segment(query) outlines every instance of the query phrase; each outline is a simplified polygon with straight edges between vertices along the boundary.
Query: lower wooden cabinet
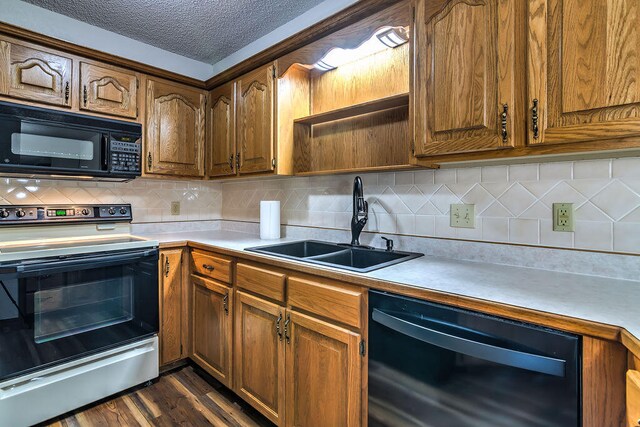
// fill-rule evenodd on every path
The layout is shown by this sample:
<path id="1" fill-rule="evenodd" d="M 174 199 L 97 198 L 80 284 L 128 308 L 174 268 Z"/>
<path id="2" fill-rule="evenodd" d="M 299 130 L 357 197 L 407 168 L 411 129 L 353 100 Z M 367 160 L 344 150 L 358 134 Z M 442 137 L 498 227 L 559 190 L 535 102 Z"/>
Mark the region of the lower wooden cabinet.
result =
<path id="1" fill-rule="evenodd" d="M 219 381 L 228 387 L 232 387 L 232 372 L 231 368 L 232 352 L 232 324 L 233 290 L 227 286 L 214 281 L 191 275 L 192 289 L 192 359 Z"/>
<path id="2" fill-rule="evenodd" d="M 361 422 L 361 356 L 359 352 L 360 335 L 344 328 L 289 310 L 286 317 L 287 324 L 286 347 L 286 426 L 314 427 L 333 426 L 359 426 Z"/>
<path id="3" fill-rule="evenodd" d="M 282 426 L 284 408 L 285 371 L 284 309 L 278 305 L 240 291 L 236 291 L 235 336 L 234 348 L 235 352 L 234 370 L 235 374 L 235 391 L 243 398 L 273 422 Z"/>
<path id="4" fill-rule="evenodd" d="M 187 339 L 186 326 L 188 324 L 184 282 L 183 277 L 183 249 L 169 249 L 161 251 L 159 267 L 160 303 L 159 309 L 160 317 L 160 364 L 165 365 L 187 357 L 187 348 L 185 344 Z"/>

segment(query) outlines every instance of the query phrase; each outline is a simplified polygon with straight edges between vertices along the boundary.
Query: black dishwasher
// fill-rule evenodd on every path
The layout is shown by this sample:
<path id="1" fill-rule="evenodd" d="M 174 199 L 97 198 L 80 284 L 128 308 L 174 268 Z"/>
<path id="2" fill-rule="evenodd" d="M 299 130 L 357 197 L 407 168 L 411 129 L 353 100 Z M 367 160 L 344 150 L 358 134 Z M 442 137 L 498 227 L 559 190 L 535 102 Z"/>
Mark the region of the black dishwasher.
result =
<path id="1" fill-rule="evenodd" d="M 369 426 L 490 427 L 573 427 L 581 425 L 581 341 L 579 336 L 447 306 L 371 290 L 369 320 Z"/>

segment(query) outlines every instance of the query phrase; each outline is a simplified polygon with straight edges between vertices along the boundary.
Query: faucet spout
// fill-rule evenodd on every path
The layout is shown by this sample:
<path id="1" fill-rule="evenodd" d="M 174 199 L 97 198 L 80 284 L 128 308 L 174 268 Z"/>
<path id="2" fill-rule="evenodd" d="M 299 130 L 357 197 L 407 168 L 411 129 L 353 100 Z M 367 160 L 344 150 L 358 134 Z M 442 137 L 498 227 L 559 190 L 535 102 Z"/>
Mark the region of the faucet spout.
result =
<path id="1" fill-rule="evenodd" d="M 351 223 L 352 240 L 350 245 L 359 246 L 360 244 L 359 238 L 362 231 L 368 220 L 368 202 L 364 201 L 363 188 L 363 183 L 361 178 L 358 176 L 354 179 L 353 196 L 353 213 Z"/>

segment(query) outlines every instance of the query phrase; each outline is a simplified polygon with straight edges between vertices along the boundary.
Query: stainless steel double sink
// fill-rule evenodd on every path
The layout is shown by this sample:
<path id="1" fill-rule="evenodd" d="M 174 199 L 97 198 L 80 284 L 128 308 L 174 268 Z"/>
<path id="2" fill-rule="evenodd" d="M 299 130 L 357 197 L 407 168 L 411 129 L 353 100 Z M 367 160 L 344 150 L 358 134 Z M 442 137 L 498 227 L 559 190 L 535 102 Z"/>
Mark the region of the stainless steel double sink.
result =
<path id="1" fill-rule="evenodd" d="M 290 259 L 336 268 L 359 272 L 368 272 L 393 265 L 419 257 L 424 254 L 408 252 L 393 251 L 325 242 L 312 240 L 302 241 L 265 246 L 254 247 L 245 249 L 248 251 Z"/>

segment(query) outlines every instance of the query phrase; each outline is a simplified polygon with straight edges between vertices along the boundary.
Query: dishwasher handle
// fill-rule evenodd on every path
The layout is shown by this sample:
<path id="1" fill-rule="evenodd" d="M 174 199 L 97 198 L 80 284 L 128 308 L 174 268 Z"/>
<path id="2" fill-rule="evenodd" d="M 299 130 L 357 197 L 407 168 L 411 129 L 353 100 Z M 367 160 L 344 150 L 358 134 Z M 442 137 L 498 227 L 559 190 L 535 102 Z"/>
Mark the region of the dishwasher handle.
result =
<path id="1" fill-rule="evenodd" d="M 559 377 L 565 377 L 566 361 L 558 359 L 510 349 L 457 336 L 421 325 L 416 324 L 393 315 L 380 309 L 374 308 L 372 314 L 372 319 L 376 322 L 402 334 L 435 346 L 459 353 L 496 363 Z"/>

